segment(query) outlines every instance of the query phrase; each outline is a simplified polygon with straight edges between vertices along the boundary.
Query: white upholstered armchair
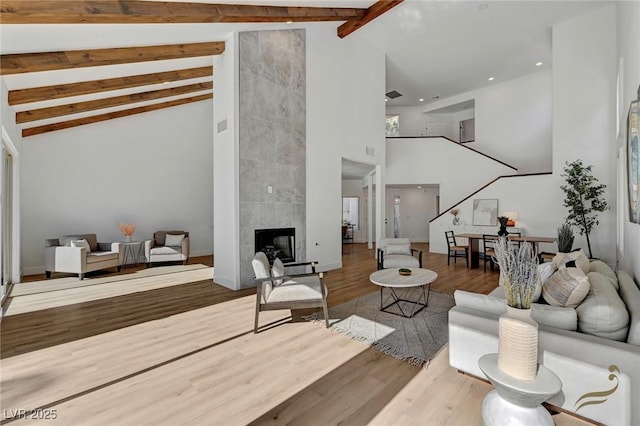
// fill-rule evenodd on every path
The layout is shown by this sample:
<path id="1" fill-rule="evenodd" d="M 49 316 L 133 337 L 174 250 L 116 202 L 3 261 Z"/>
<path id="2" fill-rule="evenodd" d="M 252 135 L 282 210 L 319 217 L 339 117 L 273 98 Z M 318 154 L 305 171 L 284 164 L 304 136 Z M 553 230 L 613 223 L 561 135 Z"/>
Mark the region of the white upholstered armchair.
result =
<path id="1" fill-rule="evenodd" d="M 75 273 L 82 281 L 86 272 L 94 271 L 114 267 L 119 272 L 121 268 L 123 252 L 120 243 L 102 243 L 97 241 L 96 234 L 79 234 L 77 235 L 68 235 L 53 239 L 47 239 L 45 242 L 45 273 L 47 278 L 51 277 L 52 272 Z"/>
<path id="2" fill-rule="evenodd" d="M 394 268 L 422 268 L 422 251 L 411 248 L 411 243 L 409 238 L 384 238 L 380 240 L 377 250 L 377 269 Z"/>
<path id="3" fill-rule="evenodd" d="M 153 234 L 153 239 L 145 241 L 145 261 L 148 268 L 152 263 L 161 262 L 181 262 L 186 265 L 189 254 L 189 233 L 184 231 L 158 231 Z"/>
<path id="4" fill-rule="evenodd" d="M 255 311 L 254 333 L 258 331 L 259 312 L 268 310 L 299 309 L 322 307 L 324 314 L 326 327 L 329 327 L 327 303 L 326 301 L 327 293 L 326 285 L 322 282 L 322 273 L 315 274 L 315 262 L 295 263 L 284 264 L 276 257 L 272 268 L 269 264 L 267 257 L 264 252 L 257 252 L 252 261 L 255 276 L 254 280 L 257 286 L 256 313 Z M 286 275 L 285 269 L 292 267 L 306 267 L 310 266 L 313 272 L 309 274 Z"/>

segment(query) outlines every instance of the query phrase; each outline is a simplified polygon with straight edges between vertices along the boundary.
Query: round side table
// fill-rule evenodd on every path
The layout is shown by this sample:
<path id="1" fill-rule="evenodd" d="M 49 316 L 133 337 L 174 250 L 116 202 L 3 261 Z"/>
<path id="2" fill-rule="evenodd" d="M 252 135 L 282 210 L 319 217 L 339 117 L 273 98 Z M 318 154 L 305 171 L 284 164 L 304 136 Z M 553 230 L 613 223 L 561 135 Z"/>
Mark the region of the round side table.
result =
<path id="1" fill-rule="evenodd" d="M 542 365 L 538 366 L 538 373 L 535 379 L 530 381 L 516 379 L 502 372 L 498 366 L 498 354 L 488 354 L 481 357 L 478 363 L 481 369 L 495 388 L 486 395 L 482 405 L 482 417 L 484 425 L 493 425 L 497 426 L 506 425 L 516 426 L 541 425 L 553 426 L 554 422 L 550 413 L 540 404 L 560 392 L 562 384 L 558 376 L 550 370 Z"/>

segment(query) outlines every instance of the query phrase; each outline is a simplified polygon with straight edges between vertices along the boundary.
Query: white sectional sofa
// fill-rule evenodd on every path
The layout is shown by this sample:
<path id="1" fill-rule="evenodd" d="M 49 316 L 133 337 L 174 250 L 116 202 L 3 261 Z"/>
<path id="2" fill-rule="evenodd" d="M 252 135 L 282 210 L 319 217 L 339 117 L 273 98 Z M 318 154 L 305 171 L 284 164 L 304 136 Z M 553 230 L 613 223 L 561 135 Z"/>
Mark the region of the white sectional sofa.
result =
<path id="1" fill-rule="evenodd" d="M 541 304 L 533 304 L 532 315 L 539 324 L 539 362 L 556 373 L 562 381 L 562 391 L 551 399 L 549 403 L 569 412 L 609 425 L 640 425 L 640 289 L 628 273 L 622 271 L 615 274 L 604 262 L 592 261 L 589 267 L 590 290 L 583 302 L 575 308 L 557 307 Z M 483 354 L 498 352 L 498 318 L 506 309 L 503 290 L 499 287 L 488 296 L 457 290 L 455 294 L 456 306 L 449 311 L 449 349 L 451 366 L 469 374 L 485 378 L 478 366 L 478 360 Z"/>

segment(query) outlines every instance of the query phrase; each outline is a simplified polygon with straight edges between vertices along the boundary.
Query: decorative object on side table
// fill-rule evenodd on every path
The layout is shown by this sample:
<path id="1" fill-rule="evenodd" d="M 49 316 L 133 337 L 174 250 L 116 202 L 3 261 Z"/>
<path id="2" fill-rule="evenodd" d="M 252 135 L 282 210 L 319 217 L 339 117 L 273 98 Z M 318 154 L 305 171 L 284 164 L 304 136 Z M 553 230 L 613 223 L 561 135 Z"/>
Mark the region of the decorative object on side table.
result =
<path id="1" fill-rule="evenodd" d="M 558 247 L 558 252 L 567 253 L 571 252 L 574 240 L 574 235 L 570 225 L 568 223 L 564 223 L 557 229 L 558 235 L 557 243 Z"/>
<path id="2" fill-rule="evenodd" d="M 499 225 L 499 229 L 497 234 L 502 237 L 508 235 L 507 226 L 509 219 L 508 217 L 504 216 L 500 216 L 496 219 L 498 219 Z"/>
<path id="3" fill-rule="evenodd" d="M 593 258 L 590 242 L 589 235 L 595 226 L 599 224 L 597 217 L 597 213 L 606 211 L 609 208 L 606 200 L 603 196 L 606 186 L 603 184 L 597 184 L 598 179 L 592 175 L 591 171 L 593 166 L 584 166 L 581 160 L 577 160 L 571 163 L 566 162 L 562 177 L 565 178 L 566 184 L 560 187 L 565 193 L 566 197 L 563 204 L 570 211 L 565 221 L 571 225 L 575 225 L 579 230 L 581 235 L 585 235 L 587 242 L 589 253 L 589 258 Z"/>
<path id="4" fill-rule="evenodd" d="M 531 317 L 531 305 L 539 285 L 539 279 L 536 256 L 529 242 L 523 242 L 518 250 L 514 250 L 509 244 L 506 237 L 500 237 L 495 245 L 495 262 L 500 266 L 500 284 L 504 289 L 508 311 L 499 318 L 499 368 L 508 375 L 521 380 L 531 380 L 535 379 L 537 372 L 538 338 L 538 325 Z"/>
<path id="5" fill-rule="evenodd" d="M 458 217 L 459 211 L 459 209 L 455 208 L 453 209 L 451 209 L 450 212 L 454 217 L 453 222 L 452 220 L 453 225 L 459 225 L 460 223 L 460 218 Z"/>
<path id="6" fill-rule="evenodd" d="M 399 272 L 400 275 L 407 276 L 412 274 L 412 270 L 407 268 L 399 268 L 398 272 Z"/>
<path id="7" fill-rule="evenodd" d="M 131 242 L 132 240 L 132 235 L 135 233 L 136 229 L 136 225 L 134 224 L 119 224 L 119 228 L 121 232 L 122 232 L 124 236 L 125 242 Z"/>

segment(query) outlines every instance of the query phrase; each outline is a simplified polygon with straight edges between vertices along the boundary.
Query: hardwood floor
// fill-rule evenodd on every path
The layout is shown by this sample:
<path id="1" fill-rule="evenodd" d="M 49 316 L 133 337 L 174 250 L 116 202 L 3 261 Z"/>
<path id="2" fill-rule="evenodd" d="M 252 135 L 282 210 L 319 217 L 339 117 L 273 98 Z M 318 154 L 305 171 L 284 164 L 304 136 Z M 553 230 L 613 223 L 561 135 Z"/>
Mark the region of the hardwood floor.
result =
<path id="1" fill-rule="evenodd" d="M 33 410 L 44 415 L 55 410 L 56 419 L 49 422 L 66 425 L 204 425 L 285 424 L 480 425 L 480 404 L 490 385 L 449 368 L 446 347 L 425 370 L 397 360 L 348 338 L 306 321 L 290 321 L 289 311 L 261 312 L 261 325 L 277 324 L 258 334 L 252 333 L 255 298 L 253 289 L 234 292 L 193 274 L 211 271 L 212 258 L 191 258 L 191 271 L 166 270 L 167 274 L 155 275 L 163 269 L 126 268 L 122 274 L 95 274 L 81 282 L 60 275 L 45 282 L 36 277 L 15 286 L 1 328 L 1 377 L 2 423 L 27 423 L 35 420 L 22 419 L 17 410 Z M 373 251 L 356 243 L 350 253 L 343 255 L 344 268 L 325 274 L 331 306 L 377 290 L 367 279 L 376 266 Z M 447 266 L 446 256 L 424 253 L 424 266 L 440 274 L 432 290 L 451 293 L 457 288 L 487 293 L 497 285 L 498 274 L 466 269 L 464 263 Z M 585 424 L 562 413 L 553 417 L 559 425 Z"/>

